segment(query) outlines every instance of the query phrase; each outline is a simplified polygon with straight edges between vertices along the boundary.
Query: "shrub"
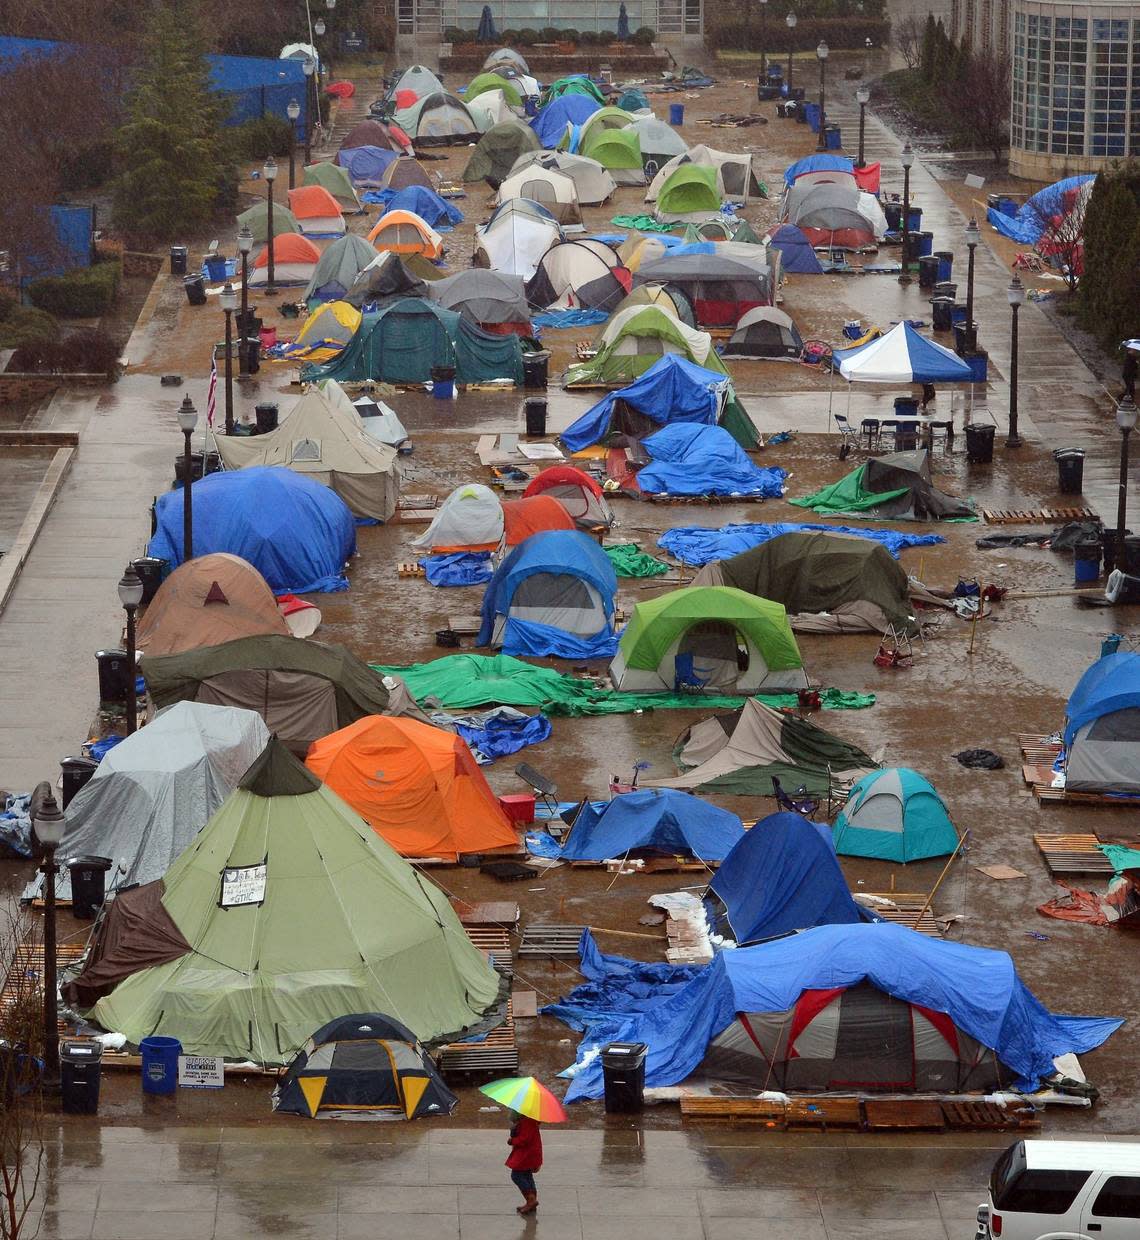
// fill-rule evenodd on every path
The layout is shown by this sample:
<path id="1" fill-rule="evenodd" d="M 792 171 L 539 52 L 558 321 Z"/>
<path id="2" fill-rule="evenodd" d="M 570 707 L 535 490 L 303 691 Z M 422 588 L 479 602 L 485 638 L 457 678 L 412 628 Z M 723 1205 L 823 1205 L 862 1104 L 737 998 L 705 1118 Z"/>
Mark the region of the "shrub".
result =
<path id="1" fill-rule="evenodd" d="M 656 33 L 655 29 L 647 26 L 643 26 L 635 31 L 632 37 L 632 41 L 636 44 L 643 46 L 649 46 L 656 40 Z"/>
<path id="2" fill-rule="evenodd" d="M 603 42 L 609 43 L 609 36 L 597 31 L 589 30 L 585 30 L 580 33 L 578 41 L 581 46 L 588 47 L 600 46 Z"/>
<path id="3" fill-rule="evenodd" d="M 510 28 L 501 32 L 500 36 L 501 45 L 508 46 L 515 46 L 518 42 L 520 33 L 520 29 Z"/>
<path id="4" fill-rule="evenodd" d="M 541 37 L 538 30 L 531 28 L 523 28 L 519 31 L 518 38 L 518 43 L 525 47 L 534 45 L 539 42 Z"/>
<path id="5" fill-rule="evenodd" d="M 449 26 L 444 28 L 443 35 L 443 41 L 449 43 L 456 44 L 460 44 L 468 41 L 467 33 L 464 29 L 454 26 Z"/>
<path id="6" fill-rule="evenodd" d="M 51 315 L 42 310 L 19 305 L 6 298 L 0 301 L 5 310 L 0 326 L 0 347 L 19 350 L 28 346 L 53 345 L 59 334 L 59 325 Z"/>
<path id="7" fill-rule="evenodd" d="M 264 115 L 223 131 L 229 155 L 237 161 L 262 161 L 271 153 L 275 156 L 288 156 L 290 147 L 292 126 L 286 118 L 272 115 Z M 298 121 L 298 133 L 300 133 L 300 121 Z"/>
<path id="8" fill-rule="evenodd" d="M 121 349 L 117 341 L 107 332 L 99 329 L 86 328 L 73 331 L 58 342 L 59 369 L 75 373 L 102 374 L 112 378 L 117 376 Z"/>
<path id="9" fill-rule="evenodd" d="M 863 48 L 868 37 L 876 48 L 888 46 L 891 26 L 888 21 L 871 18 L 809 18 L 801 17 L 794 31 L 790 31 L 784 24 L 769 23 L 767 52 L 770 56 L 788 53 L 790 37 L 794 51 L 812 51 L 822 39 L 833 49 Z M 706 44 L 715 49 L 760 51 L 760 22 L 755 20 L 750 27 L 746 22 L 729 22 L 706 30 Z"/>
<path id="10" fill-rule="evenodd" d="M 564 32 L 558 28 L 549 26 L 543 28 L 540 32 L 541 37 L 540 41 L 546 43 L 556 43 L 561 42 L 564 36 Z"/>
<path id="11" fill-rule="evenodd" d="M 107 181 L 113 167 L 114 153 L 114 142 L 108 138 L 64 156 L 61 164 L 59 189 L 69 192 L 81 192 L 99 188 Z"/>
<path id="12" fill-rule="evenodd" d="M 581 36 L 580 32 L 574 28 L 568 28 L 561 31 L 559 41 L 577 44 L 580 42 Z"/>
<path id="13" fill-rule="evenodd" d="M 93 318 L 104 314 L 114 303 L 118 290 L 122 272 L 121 263 L 115 261 L 99 262 L 91 267 L 35 281 L 28 286 L 28 296 L 34 306 L 53 315 L 66 318 Z"/>

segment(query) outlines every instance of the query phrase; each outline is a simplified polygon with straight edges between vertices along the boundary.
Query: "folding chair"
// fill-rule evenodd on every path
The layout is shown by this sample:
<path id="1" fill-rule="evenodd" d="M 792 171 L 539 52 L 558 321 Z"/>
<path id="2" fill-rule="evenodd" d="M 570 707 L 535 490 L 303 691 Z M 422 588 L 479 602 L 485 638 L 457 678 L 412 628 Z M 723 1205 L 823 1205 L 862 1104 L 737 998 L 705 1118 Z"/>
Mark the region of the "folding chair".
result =
<path id="1" fill-rule="evenodd" d="M 674 692 L 679 694 L 686 692 L 701 692 L 708 682 L 696 676 L 694 668 L 694 659 L 691 653 L 676 655 L 674 661 L 675 678 L 674 683 Z"/>
<path id="2" fill-rule="evenodd" d="M 820 803 L 819 799 L 809 796 L 805 788 L 797 789 L 794 795 L 790 797 L 783 790 L 778 778 L 774 776 L 771 779 L 774 797 L 780 810 L 787 812 L 792 812 L 810 818 L 818 808 Z"/>
<path id="3" fill-rule="evenodd" d="M 841 461 L 846 460 L 852 449 L 858 445 L 858 436 L 845 415 L 834 412 L 833 418 L 841 434 L 841 440 L 838 454 Z"/>
<path id="4" fill-rule="evenodd" d="M 547 778 L 526 762 L 521 762 L 515 768 L 515 773 L 533 792 L 537 800 L 540 800 L 551 816 L 556 816 L 558 808 L 557 785 L 551 780 Z"/>

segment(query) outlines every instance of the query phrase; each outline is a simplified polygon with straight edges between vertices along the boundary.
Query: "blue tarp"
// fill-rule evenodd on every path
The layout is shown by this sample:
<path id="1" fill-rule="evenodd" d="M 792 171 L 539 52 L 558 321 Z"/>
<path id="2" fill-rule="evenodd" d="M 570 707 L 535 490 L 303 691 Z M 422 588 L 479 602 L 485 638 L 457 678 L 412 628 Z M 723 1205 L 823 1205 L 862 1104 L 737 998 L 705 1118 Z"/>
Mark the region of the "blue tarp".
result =
<path id="1" fill-rule="evenodd" d="M 482 765 L 548 739 L 553 727 L 546 715 L 529 716 L 508 707 L 501 707 L 489 713 L 478 723 L 468 723 L 458 719 L 454 720 L 456 730 Z"/>
<path id="2" fill-rule="evenodd" d="M 598 810 L 588 803 L 581 809 L 563 845 L 561 857 L 574 861 L 603 861 L 624 856 L 634 849 L 652 849 L 666 854 L 692 856 L 705 861 L 718 861 L 727 856 L 745 835 L 741 820 L 735 815 L 688 793 L 667 789 L 645 789 L 619 795 Z"/>
<path id="3" fill-rule="evenodd" d="M 818 153 L 806 156 L 788 166 L 784 174 L 785 185 L 791 186 L 799 176 L 809 172 L 826 171 L 841 171 L 854 174 L 854 162 L 848 157 L 825 153 Z"/>
<path id="4" fill-rule="evenodd" d="M 607 321 L 610 317 L 608 312 L 598 309 L 575 309 L 547 310 L 533 316 L 531 320 L 533 326 L 545 328 L 561 329 L 594 326 Z"/>
<path id="5" fill-rule="evenodd" d="M 578 127 L 601 106 L 593 97 L 578 93 L 570 93 L 553 100 L 537 114 L 531 122 L 531 126 L 543 148 L 554 149 L 565 135 L 567 122 Z"/>
<path id="6" fill-rule="evenodd" d="M 447 231 L 464 220 L 463 213 L 429 188 L 417 184 L 398 190 L 385 189 L 367 191 L 362 197 L 363 203 L 384 205 L 386 214 L 391 211 L 400 210 L 410 211 L 420 217 L 430 226 L 438 231 Z"/>
<path id="7" fill-rule="evenodd" d="M 341 150 L 337 156 L 337 163 L 347 171 L 351 180 L 356 184 L 379 183 L 386 169 L 398 156 L 396 151 L 370 146 L 363 146 Z"/>
<path id="8" fill-rule="evenodd" d="M 718 394 L 731 384 L 725 375 L 705 368 L 675 354 L 667 354 L 627 387 L 606 394 L 558 437 L 566 451 L 575 452 L 603 441 L 608 434 L 615 403 L 619 400 L 661 425 L 672 423 L 696 423 L 716 425 L 719 405 Z"/>
<path id="9" fill-rule="evenodd" d="M 779 1012 L 793 1007 L 804 990 L 849 987 L 865 980 L 893 997 L 948 1014 L 957 1026 L 988 1048 L 1018 1077 L 1017 1087 L 1030 1090 L 1055 1071 L 1053 1057 L 1070 1052 L 1079 1054 L 1097 1048 L 1123 1024 L 1121 1019 L 1053 1015 L 1024 986 L 1008 953 L 930 938 L 898 924 L 821 926 L 770 943 L 723 952 L 686 986 L 662 997 L 641 1001 L 641 1011 L 630 1018 L 619 1006 L 591 1010 L 572 993 L 567 1002 L 579 1020 L 588 1022 L 588 1033 L 579 1049 L 579 1065 L 586 1050 L 612 1040 L 648 1043 L 647 1086 L 676 1085 L 690 1076 L 700 1063 L 710 1042 L 730 1025 L 738 1012 Z M 601 1064 L 596 1056 L 576 1072 L 566 1100 L 601 1097 L 603 1090 Z M 630 963 L 601 959 L 607 977 L 593 984 L 606 1002 Z"/>
<path id="10" fill-rule="evenodd" d="M 792 224 L 783 224 L 771 236 L 769 245 L 781 253 L 781 268 L 783 272 L 795 274 L 824 274 L 823 268 L 809 240 L 801 229 Z"/>
<path id="11" fill-rule="evenodd" d="M 792 812 L 774 813 L 756 823 L 723 861 L 709 887 L 725 906 L 726 931 L 739 943 L 753 942 L 820 925 L 849 924 L 878 920 L 854 901 L 832 846 L 830 829 Z"/>
<path id="12" fill-rule="evenodd" d="M 490 580 L 493 572 L 489 552 L 460 552 L 423 557 L 419 562 L 425 571 L 425 578 L 428 584 L 437 587 L 457 587 L 484 584 Z"/>
<path id="13" fill-rule="evenodd" d="M 210 474 L 192 484 L 194 552 L 199 556 L 220 551 L 236 555 L 254 565 L 275 593 L 333 592 L 349 589 L 343 566 L 356 549 L 355 527 L 351 511 L 333 490 L 312 479 L 283 467 L 252 466 L 243 469 Z M 155 507 L 157 529 L 148 546 L 148 555 L 166 559 L 175 567 L 183 561 L 183 487 L 160 496 Z"/>
<path id="14" fill-rule="evenodd" d="M 302 108 L 296 124 L 303 133 L 311 95 L 301 60 L 219 55 L 206 56 L 213 92 L 226 96 L 230 107 L 225 124 L 240 124 L 268 113 L 287 120 L 287 105 L 295 98 Z"/>
<path id="15" fill-rule="evenodd" d="M 689 565 L 700 566 L 712 561 L 731 557 L 786 533 L 809 531 L 820 531 L 857 536 L 883 544 L 897 560 L 902 548 L 940 544 L 946 540 L 940 535 L 918 535 L 883 529 L 858 529 L 846 526 L 811 523 L 780 522 L 767 524 L 757 523 L 729 524 L 719 528 L 696 527 L 679 527 L 666 531 L 658 540 L 658 546 Z"/>
<path id="16" fill-rule="evenodd" d="M 1011 217 L 994 208 L 987 209 L 987 219 L 993 228 L 1002 235 L 1023 245 L 1035 245 L 1045 231 L 1047 222 L 1054 217 L 1064 215 L 1070 204 L 1066 202 L 1066 197 L 1072 194 L 1085 184 L 1095 179 L 1095 174 L 1085 174 L 1063 179 L 1042 189 L 1028 199 L 1018 210 L 1016 215 Z"/>
<path id="17" fill-rule="evenodd" d="M 1067 703 L 1064 737 L 1064 744 L 1069 747 L 1078 731 L 1086 724 L 1106 714 L 1140 706 L 1140 653 L 1118 651 L 1100 659 L 1089 667 L 1078 682 Z"/>
<path id="18" fill-rule="evenodd" d="M 788 472 L 779 467 L 757 467 L 729 432 L 720 426 L 673 423 L 641 441 L 653 459 L 636 473 L 637 483 L 643 492 L 654 494 L 685 495 L 755 495 L 767 498 L 781 498 Z"/>
<path id="19" fill-rule="evenodd" d="M 570 658 L 591 658 L 616 653 L 616 640 L 611 629 L 617 581 L 611 562 L 595 541 L 577 530 L 555 530 L 534 534 L 515 547 L 499 566 L 485 592 L 482 607 L 482 624 L 476 643 L 484 647 L 492 643 L 497 617 L 508 616 L 502 636 L 502 649 L 509 654 L 553 655 Z M 575 635 L 533 620 L 522 620 L 510 615 L 514 594 L 523 582 L 538 575 L 551 576 L 550 607 L 559 607 L 559 577 L 574 577 L 592 586 L 601 599 L 605 620 L 597 635 Z M 527 604 L 531 610 L 542 603 L 532 597 Z"/>

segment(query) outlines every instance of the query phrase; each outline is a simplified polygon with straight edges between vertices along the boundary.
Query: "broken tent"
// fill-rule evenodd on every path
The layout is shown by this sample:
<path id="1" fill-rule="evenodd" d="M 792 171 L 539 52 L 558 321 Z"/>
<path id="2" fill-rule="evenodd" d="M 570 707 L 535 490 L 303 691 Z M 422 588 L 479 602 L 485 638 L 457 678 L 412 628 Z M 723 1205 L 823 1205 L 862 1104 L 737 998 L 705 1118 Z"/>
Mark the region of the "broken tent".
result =
<path id="1" fill-rule="evenodd" d="M 563 843 L 560 855 L 563 860 L 601 862 L 612 859 L 655 854 L 716 862 L 727 856 L 745 835 L 741 820 L 736 815 L 685 793 L 664 789 L 643 789 L 621 794 L 597 808 L 588 800 L 580 808 Z"/>
<path id="2" fill-rule="evenodd" d="M 791 504 L 811 509 L 823 515 L 859 516 L 881 520 L 921 520 L 975 519 L 973 511 L 968 503 L 940 491 L 932 483 L 928 450 L 922 449 L 871 459 L 838 481 L 806 497 L 788 500 Z"/>
<path id="3" fill-rule="evenodd" d="M 622 485 L 635 492 L 665 495 L 783 497 L 787 472 L 779 466 L 757 467 L 725 427 L 681 422 L 668 424 L 640 442 L 640 446 L 649 457 L 649 462 L 624 478 Z"/>
<path id="4" fill-rule="evenodd" d="M 71 994 L 103 1028 L 123 1033 L 132 1045 L 153 1034 L 177 1038 L 187 1054 L 224 1056 L 268 1065 L 286 1063 L 306 1042 L 314 1028 L 346 1014 L 386 1008 L 421 1041 L 449 1038 L 484 1023 L 498 1007 L 499 977 L 467 937 L 446 896 L 397 855 L 344 802 L 273 740 L 163 880 L 118 896 Z"/>

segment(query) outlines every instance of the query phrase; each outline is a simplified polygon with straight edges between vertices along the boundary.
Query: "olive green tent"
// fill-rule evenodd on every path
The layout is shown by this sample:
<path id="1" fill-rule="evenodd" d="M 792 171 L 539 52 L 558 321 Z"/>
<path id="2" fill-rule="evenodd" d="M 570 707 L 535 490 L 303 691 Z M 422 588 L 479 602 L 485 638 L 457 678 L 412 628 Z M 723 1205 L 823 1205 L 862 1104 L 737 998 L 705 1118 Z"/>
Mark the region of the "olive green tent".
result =
<path id="1" fill-rule="evenodd" d="M 258 202 L 237 217 L 237 224 L 239 229 L 244 226 L 249 228 L 256 243 L 265 243 L 269 238 L 268 219 L 268 204 L 266 199 Z M 287 233 L 296 233 L 300 232 L 298 222 L 290 210 L 282 204 L 275 202 L 273 216 L 273 235 L 277 236 Z"/>
<path id="2" fill-rule="evenodd" d="M 425 1042 L 451 1038 L 475 1027 L 489 1027 L 499 1003 L 500 979 L 465 934 L 446 896 L 392 850 L 359 816 L 277 742 L 273 741 L 163 879 L 116 899 L 76 991 L 94 1003 L 92 1019 L 136 1044 L 151 1034 L 176 1038 L 188 1054 L 222 1056 L 266 1065 L 287 1063 L 318 1027 L 345 1014 L 385 1010 Z"/>
<path id="3" fill-rule="evenodd" d="M 889 624 L 914 632 L 906 572 L 881 543 L 851 535 L 815 531 L 787 532 L 735 556 L 707 563 L 698 573 L 692 584 L 731 586 L 784 605 L 794 630 L 814 632 L 884 632 Z"/>
<path id="4" fill-rule="evenodd" d="M 541 149 L 539 139 L 531 128 L 516 119 L 495 125 L 480 138 L 462 174 L 462 180 L 468 183 L 485 179 L 495 189 L 508 176 L 517 159 L 524 153 Z"/>
<path id="5" fill-rule="evenodd" d="M 517 107 L 522 106 L 522 97 L 519 91 L 517 84 L 494 72 L 484 72 L 477 75 L 469 84 L 463 96 L 464 103 L 468 104 L 480 94 L 494 90 L 501 90 L 508 105 Z"/>
<path id="6" fill-rule="evenodd" d="M 803 687 L 807 683 L 800 654 L 783 605 L 730 587 L 695 586 L 679 589 L 636 605 L 609 670 L 615 690 L 646 693 L 688 690 L 700 692 L 749 694 L 771 690 Z"/>
<path id="7" fill-rule="evenodd" d="M 639 140 L 636 130 L 597 127 L 582 142 L 580 153 L 602 164 L 611 174 L 619 185 L 639 185 L 645 183 L 645 179 Z"/>
<path id="8" fill-rule="evenodd" d="M 656 214 L 659 220 L 683 220 L 696 216 L 719 212 L 722 204 L 721 194 L 717 186 L 717 170 L 713 167 L 694 164 L 683 164 L 670 174 L 658 194 Z"/>
<path id="9" fill-rule="evenodd" d="M 362 212 L 363 208 L 347 170 L 335 162 L 325 161 L 305 167 L 302 184 L 307 185 L 320 185 L 330 193 L 346 214 Z"/>

